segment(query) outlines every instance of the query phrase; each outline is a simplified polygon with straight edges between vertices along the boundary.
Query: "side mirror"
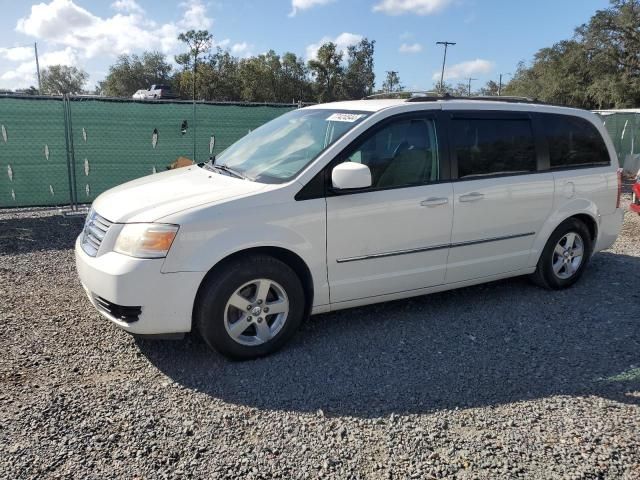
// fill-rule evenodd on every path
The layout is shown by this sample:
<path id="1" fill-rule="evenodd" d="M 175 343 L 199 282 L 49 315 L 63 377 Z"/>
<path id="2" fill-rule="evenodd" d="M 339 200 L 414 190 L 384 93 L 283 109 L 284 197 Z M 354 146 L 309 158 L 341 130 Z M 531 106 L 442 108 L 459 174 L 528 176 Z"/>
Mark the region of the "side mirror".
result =
<path id="1" fill-rule="evenodd" d="M 359 163 L 351 162 L 343 162 L 335 167 L 332 171 L 332 183 L 333 187 L 340 190 L 359 189 L 371 187 L 372 183 L 371 172 L 368 166 Z"/>

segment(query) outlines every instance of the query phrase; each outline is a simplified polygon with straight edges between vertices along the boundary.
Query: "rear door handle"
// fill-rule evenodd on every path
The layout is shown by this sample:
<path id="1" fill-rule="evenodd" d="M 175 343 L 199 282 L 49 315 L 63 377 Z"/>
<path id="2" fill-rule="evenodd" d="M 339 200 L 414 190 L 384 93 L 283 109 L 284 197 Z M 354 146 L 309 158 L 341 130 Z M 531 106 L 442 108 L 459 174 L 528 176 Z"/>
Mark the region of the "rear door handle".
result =
<path id="1" fill-rule="evenodd" d="M 484 194 L 477 192 L 473 192 L 468 194 L 462 195 L 459 198 L 460 202 L 473 202 L 478 201 L 484 198 Z"/>
<path id="2" fill-rule="evenodd" d="M 427 199 L 426 199 L 421 202 L 420 203 L 421 206 L 429 207 L 433 207 L 446 204 L 448 203 L 448 198 L 444 197 L 431 197 Z"/>

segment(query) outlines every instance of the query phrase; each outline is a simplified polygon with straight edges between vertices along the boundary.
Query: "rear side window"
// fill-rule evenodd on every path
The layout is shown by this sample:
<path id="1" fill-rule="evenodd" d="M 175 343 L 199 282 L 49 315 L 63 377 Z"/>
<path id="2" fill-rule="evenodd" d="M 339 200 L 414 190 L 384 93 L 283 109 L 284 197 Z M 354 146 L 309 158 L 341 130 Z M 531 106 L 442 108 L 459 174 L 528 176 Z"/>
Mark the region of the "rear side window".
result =
<path id="1" fill-rule="evenodd" d="M 610 165 L 610 158 L 604 140 L 593 124 L 582 118 L 564 115 L 543 114 L 541 124 L 548 143 L 551 168 L 564 168 L 577 166 L 600 165 Z"/>
<path id="2" fill-rule="evenodd" d="M 458 172 L 458 178 L 492 175 L 523 173 L 536 171 L 537 165 L 535 146 L 530 119 L 460 119 L 452 120 L 453 130 L 453 147 L 457 158 Z"/>

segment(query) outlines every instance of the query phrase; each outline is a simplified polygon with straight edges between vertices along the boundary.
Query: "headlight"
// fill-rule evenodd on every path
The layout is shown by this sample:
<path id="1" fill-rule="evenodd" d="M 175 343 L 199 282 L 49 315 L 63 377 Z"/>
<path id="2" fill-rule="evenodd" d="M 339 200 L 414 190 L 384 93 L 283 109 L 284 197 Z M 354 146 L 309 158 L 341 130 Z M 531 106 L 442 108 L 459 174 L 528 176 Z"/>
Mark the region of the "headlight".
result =
<path id="1" fill-rule="evenodd" d="M 126 224 L 119 234 L 114 247 L 114 251 L 137 258 L 162 258 L 166 256 L 174 240 L 179 228 L 177 225 L 163 224 L 152 224 Z"/>

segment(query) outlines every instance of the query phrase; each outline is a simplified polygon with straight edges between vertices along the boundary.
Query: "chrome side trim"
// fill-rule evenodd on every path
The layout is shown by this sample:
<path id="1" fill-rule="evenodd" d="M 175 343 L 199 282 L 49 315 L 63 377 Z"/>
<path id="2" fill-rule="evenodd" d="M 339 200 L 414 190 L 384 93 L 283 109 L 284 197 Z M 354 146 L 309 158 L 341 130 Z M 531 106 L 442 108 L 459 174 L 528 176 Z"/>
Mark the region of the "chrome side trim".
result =
<path id="1" fill-rule="evenodd" d="M 452 248 L 487 243 L 498 241 L 508 240 L 513 239 L 526 237 L 533 236 L 537 233 L 534 232 L 528 232 L 530 233 L 517 234 L 505 236 L 487 238 L 485 239 L 468 241 L 466 242 L 461 242 L 449 245 Z"/>
<path id="2" fill-rule="evenodd" d="M 341 259 L 336 259 L 337 263 L 344 263 L 356 261 L 387 257 L 394 256 L 404 255 L 423 252 L 444 249 L 451 247 L 449 244 L 443 244 L 430 247 L 419 248 L 395 251 L 383 253 L 374 254 L 352 257 Z"/>
<path id="3" fill-rule="evenodd" d="M 436 245 L 434 246 L 395 251 L 382 253 L 365 255 L 345 258 L 336 260 L 337 263 L 345 263 L 357 261 L 381 258 L 419 253 L 444 249 L 461 247 L 513 239 L 526 237 L 535 235 L 535 232 L 530 232 L 528 233 L 518 234 L 468 241 L 449 244 Z"/>

